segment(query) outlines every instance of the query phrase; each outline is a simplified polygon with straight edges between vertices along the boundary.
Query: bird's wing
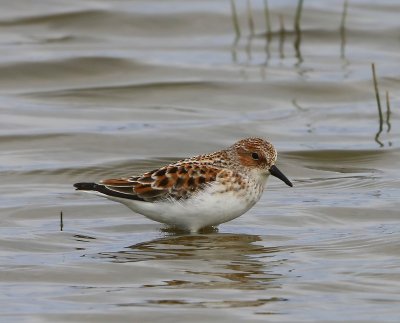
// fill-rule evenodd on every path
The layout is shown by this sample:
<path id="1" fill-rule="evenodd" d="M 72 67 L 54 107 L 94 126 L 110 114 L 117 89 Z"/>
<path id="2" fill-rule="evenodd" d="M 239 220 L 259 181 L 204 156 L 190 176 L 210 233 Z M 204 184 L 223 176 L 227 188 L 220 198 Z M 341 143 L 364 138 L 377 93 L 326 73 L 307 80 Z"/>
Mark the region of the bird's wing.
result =
<path id="1" fill-rule="evenodd" d="M 129 199 L 139 200 L 151 202 L 163 199 L 171 198 L 176 200 L 185 199 L 189 197 L 193 194 L 203 189 L 209 184 L 215 181 L 217 177 L 221 172 L 225 172 L 223 169 L 199 163 L 187 161 L 169 165 L 146 173 L 140 176 L 125 178 L 109 179 L 103 180 L 97 185 L 104 188 L 102 193 L 107 195 L 123 197 Z"/>

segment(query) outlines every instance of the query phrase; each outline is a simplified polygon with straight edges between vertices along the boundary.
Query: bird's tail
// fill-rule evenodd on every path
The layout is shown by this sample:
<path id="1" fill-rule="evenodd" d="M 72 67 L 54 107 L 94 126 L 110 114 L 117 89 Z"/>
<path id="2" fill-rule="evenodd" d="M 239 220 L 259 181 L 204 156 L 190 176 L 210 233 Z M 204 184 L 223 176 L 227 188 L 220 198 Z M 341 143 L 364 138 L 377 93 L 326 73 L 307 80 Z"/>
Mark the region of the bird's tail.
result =
<path id="1" fill-rule="evenodd" d="M 75 183 L 73 186 L 77 189 L 75 190 L 92 191 L 97 191 L 98 189 L 98 185 L 95 183 L 90 183 L 82 182 L 80 183 Z"/>
<path id="2" fill-rule="evenodd" d="M 82 182 L 80 183 L 76 183 L 72 186 L 74 186 L 76 190 L 80 191 L 93 192 L 109 198 L 111 197 L 115 197 L 127 199 L 132 200 L 143 201 L 145 200 L 141 198 L 136 195 L 117 191 L 109 188 L 106 186 L 101 184 Z"/>

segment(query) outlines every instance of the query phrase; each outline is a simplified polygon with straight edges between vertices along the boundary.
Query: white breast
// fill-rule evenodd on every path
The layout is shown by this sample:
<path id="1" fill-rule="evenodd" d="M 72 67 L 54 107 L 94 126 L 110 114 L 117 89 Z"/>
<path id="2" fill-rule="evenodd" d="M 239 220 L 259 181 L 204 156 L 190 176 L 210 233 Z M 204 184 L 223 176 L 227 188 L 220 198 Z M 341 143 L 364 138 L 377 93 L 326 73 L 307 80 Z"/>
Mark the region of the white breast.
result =
<path id="1" fill-rule="evenodd" d="M 145 202 L 105 196 L 110 199 L 124 204 L 132 210 L 145 216 L 155 221 L 182 228 L 192 232 L 196 232 L 203 227 L 217 225 L 231 220 L 243 214 L 251 208 L 261 197 L 267 177 L 261 182 L 249 183 L 248 187 L 242 191 L 232 191 L 226 192 L 220 183 L 215 182 L 204 190 L 188 199 L 179 201 L 165 200 L 158 202 Z"/>

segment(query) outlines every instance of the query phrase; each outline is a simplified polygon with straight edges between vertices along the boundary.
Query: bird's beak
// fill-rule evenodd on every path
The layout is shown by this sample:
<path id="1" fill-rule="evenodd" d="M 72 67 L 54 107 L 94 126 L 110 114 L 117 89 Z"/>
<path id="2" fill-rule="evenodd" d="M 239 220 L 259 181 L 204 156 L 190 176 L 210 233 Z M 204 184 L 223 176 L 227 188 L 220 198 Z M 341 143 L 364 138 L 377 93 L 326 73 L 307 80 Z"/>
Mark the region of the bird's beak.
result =
<path id="1" fill-rule="evenodd" d="M 287 177 L 274 165 L 269 168 L 269 170 L 270 174 L 278 178 L 288 185 L 288 186 L 293 187 L 293 185 Z"/>

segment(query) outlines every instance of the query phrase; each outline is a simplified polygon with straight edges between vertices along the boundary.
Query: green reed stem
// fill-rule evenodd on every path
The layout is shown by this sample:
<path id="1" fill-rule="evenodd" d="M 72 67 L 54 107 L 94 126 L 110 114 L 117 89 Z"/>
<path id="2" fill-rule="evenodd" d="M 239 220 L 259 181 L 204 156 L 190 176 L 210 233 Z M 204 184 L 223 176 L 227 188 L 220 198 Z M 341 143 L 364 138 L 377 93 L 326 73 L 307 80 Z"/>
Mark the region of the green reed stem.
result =
<path id="1" fill-rule="evenodd" d="M 294 46 L 296 54 L 296 58 L 299 60 L 298 64 L 299 64 L 303 61 L 300 48 L 301 40 L 301 30 L 300 26 L 301 16 L 303 5 L 303 0 L 299 0 L 298 3 L 297 7 L 296 12 L 294 27 L 295 34 L 296 36 L 294 42 Z"/>
<path id="2" fill-rule="evenodd" d="M 286 33 L 284 23 L 284 17 L 283 15 L 279 15 L 280 29 L 280 35 L 279 46 L 280 58 L 283 59 L 284 57 L 284 51 L 285 33 Z"/>
<path id="3" fill-rule="evenodd" d="M 299 0 L 298 3 L 296 11 L 295 22 L 294 26 L 294 30 L 299 32 L 300 30 L 300 26 L 301 16 L 303 5 L 303 0 Z"/>
<path id="4" fill-rule="evenodd" d="M 346 35 L 346 22 L 348 7 L 348 0 L 345 0 L 343 6 L 343 10 L 342 14 L 340 27 L 341 43 L 341 57 L 344 58 L 345 54 Z"/>
<path id="5" fill-rule="evenodd" d="M 379 118 L 381 125 L 382 123 L 383 117 L 381 105 L 380 96 L 379 92 L 377 79 L 376 74 L 375 65 L 376 64 L 372 63 L 372 69 L 374 86 L 377 103 L 378 110 L 379 114 Z"/>
<path id="6" fill-rule="evenodd" d="M 231 5 L 232 19 L 234 28 L 236 35 L 236 36 L 238 39 L 241 35 L 240 27 L 237 13 L 236 6 L 234 0 L 232 0 L 230 1 Z"/>
<path id="7" fill-rule="evenodd" d="M 271 24 L 270 16 L 269 11 L 268 0 L 264 0 L 264 13 L 266 29 L 267 37 L 268 41 L 270 41 L 272 37 Z"/>
<path id="8" fill-rule="evenodd" d="M 384 146 L 382 142 L 379 140 L 379 136 L 381 133 L 383 129 L 383 117 L 381 105 L 380 96 L 379 92 L 377 79 L 376 74 L 375 65 L 376 64 L 372 63 L 372 68 L 373 80 L 376 98 L 378 110 L 379 120 L 379 129 L 375 137 L 375 141 L 382 147 Z"/>
<path id="9" fill-rule="evenodd" d="M 386 91 L 386 109 L 387 107 L 386 114 L 386 118 L 387 132 L 390 132 L 391 128 L 390 119 L 391 111 L 390 104 L 389 93 L 390 92 Z"/>
<path id="10" fill-rule="evenodd" d="M 64 227 L 63 220 L 63 213 L 61 210 L 60 215 L 60 231 L 63 231 L 63 225 Z"/>
<path id="11" fill-rule="evenodd" d="M 345 0 L 343 6 L 343 10 L 341 20 L 340 28 L 343 32 L 345 30 L 345 26 L 347 15 L 348 4 L 348 0 Z"/>
<path id="12" fill-rule="evenodd" d="M 255 33 L 255 26 L 253 16 L 251 4 L 250 0 L 247 0 L 247 11 L 248 21 L 250 33 L 250 35 L 254 35 Z"/>

